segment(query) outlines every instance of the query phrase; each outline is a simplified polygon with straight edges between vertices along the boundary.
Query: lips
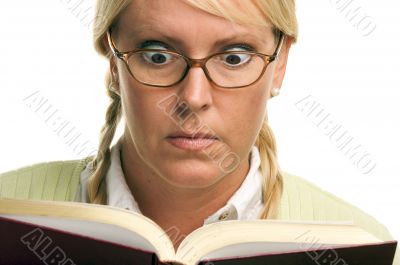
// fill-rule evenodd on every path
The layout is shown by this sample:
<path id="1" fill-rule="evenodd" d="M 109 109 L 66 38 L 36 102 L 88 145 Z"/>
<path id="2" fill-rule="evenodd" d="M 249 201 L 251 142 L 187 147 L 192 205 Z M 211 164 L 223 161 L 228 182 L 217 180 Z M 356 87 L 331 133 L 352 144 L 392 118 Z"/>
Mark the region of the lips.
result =
<path id="1" fill-rule="evenodd" d="M 173 146 L 180 149 L 192 151 L 198 151 L 203 150 L 207 148 L 214 143 L 218 141 L 218 137 L 215 135 L 208 133 L 204 133 L 200 132 L 195 134 L 190 134 L 182 132 L 175 132 L 167 137 L 168 142 Z"/>
<path id="2" fill-rule="evenodd" d="M 183 132 L 176 132 L 168 136 L 168 138 L 180 138 L 197 139 L 213 139 L 217 140 L 218 138 L 217 136 L 212 134 L 206 133 L 201 133 L 201 132 L 194 134 L 190 134 Z"/>

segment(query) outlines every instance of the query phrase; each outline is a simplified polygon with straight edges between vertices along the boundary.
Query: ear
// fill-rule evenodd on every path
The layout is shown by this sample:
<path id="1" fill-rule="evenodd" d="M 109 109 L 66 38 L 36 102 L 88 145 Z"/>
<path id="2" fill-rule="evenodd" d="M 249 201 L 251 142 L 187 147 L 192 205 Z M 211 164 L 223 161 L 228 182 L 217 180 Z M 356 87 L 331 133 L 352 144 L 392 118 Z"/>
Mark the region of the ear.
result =
<path id="1" fill-rule="evenodd" d="M 105 51 L 107 55 L 106 57 L 109 57 L 109 68 L 111 76 L 111 84 L 112 86 L 108 88 L 120 96 L 120 89 L 119 80 L 118 69 L 117 65 L 116 58 L 113 54 L 109 45 L 107 34 L 104 34 L 102 38 L 102 44 Z"/>
<path id="2" fill-rule="evenodd" d="M 276 63 L 276 65 L 273 78 L 272 85 L 273 88 L 281 88 L 283 80 L 285 75 L 288 58 L 289 51 L 293 42 L 293 38 L 289 37 L 286 37 L 282 47 L 281 52 L 278 57 Z"/>

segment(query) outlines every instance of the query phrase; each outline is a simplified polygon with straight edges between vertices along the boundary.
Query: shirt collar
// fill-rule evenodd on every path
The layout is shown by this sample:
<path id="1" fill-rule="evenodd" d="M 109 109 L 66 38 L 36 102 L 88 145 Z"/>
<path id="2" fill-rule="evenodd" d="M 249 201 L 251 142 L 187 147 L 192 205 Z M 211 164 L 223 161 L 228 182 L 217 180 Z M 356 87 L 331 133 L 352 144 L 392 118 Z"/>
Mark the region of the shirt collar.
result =
<path id="1" fill-rule="evenodd" d="M 260 170 L 260 157 L 258 148 L 254 145 L 251 150 L 250 167 L 249 171 L 241 185 L 224 206 L 208 217 L 204 220 L 204 224 L 212 223 L 217 221 L 228 220 L 234 220 L 257 219 L 262 206 L 262 192 L 261 194 L 263 179 Z M 120 155 L 121 145 L 121 138 L 111 149 L 111 164 L 106 176 L 107 204 L 111 206 L 124 208 L 141 214 L 138 204 L 134 198 L 126 182 L 124 174 L 121 165 Z M 86 183 L 89 172 L 88 168 L 81 173 L 81 179 Z M 87 165 L 90 169 L 91 164 Z"/>

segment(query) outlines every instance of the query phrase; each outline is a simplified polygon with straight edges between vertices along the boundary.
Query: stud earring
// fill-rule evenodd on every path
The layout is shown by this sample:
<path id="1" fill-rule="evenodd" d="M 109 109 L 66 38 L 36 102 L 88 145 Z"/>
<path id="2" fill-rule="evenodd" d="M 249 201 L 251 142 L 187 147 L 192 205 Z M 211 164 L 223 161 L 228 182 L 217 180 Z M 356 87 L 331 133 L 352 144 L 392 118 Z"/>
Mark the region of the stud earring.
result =
<path id="1" fill-rule="evenodd" d="M 271 96 L 274 97 L 278 96 L 280 93 L 280 88 L 272 88 L 271 91 Z"/>

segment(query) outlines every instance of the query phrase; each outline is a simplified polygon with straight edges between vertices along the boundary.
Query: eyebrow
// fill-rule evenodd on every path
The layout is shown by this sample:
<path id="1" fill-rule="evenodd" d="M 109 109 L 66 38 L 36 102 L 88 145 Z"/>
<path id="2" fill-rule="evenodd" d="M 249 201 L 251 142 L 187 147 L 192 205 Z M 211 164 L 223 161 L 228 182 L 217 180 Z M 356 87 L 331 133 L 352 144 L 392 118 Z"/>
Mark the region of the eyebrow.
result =
<path id="1" fill-rule="evenodd" d="M 213 44 L 213 49 L 221 46 L 224 44 L 232 42 L 244 43 L 255 44 L 251 46 L 258 44 L 264 46 L 271 42 L 265 40 L 268 38 L 262 39 L 258 38 L 253 34 L 245 32 L 247 33 L 239 33 L 227 36 L 216 40 Z M 135 29 L 131 31 L 128 36 L 128 39 L 133 39 L 141 35 L 149 32 L 154 33 L 159 35 L 159 38 L 165 39 L 167 41 L 178 45 L 184 48 L 185 44 L 183 40 L 169 35 L 164 33 L 160 30 L 158 30 L 158 27 L 146 26 L 148 27 L 141 27 L 141 29 Z M 274 38 L 271 40 L 274 41 Z"/>

